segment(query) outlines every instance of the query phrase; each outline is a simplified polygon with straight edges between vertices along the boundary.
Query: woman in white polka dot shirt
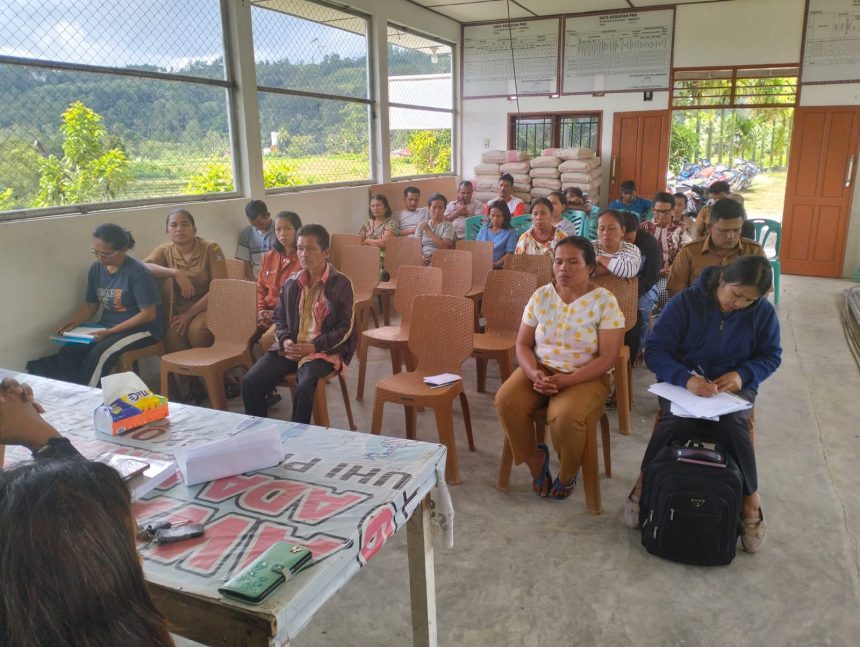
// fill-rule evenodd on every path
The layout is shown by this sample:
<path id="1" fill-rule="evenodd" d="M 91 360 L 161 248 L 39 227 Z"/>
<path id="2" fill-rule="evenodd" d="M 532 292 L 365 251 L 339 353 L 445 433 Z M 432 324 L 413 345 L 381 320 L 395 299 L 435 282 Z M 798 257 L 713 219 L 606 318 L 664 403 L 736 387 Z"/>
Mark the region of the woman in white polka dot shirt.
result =
<path id="1" fill-rule="evenodd" d="M 526 463 L 533 477 L 533 489 L 542 497 L 567 498 L 574 489 L 585 444 L 586 419 L 608 397 L 610 380 L 607 372 L 613 367 L 623 342 L 624 317 L 613 294 L 590 281 L 597 265 L 595 251 L 588 239 L 571 235 L 556 244 L 553 260 L 554 282 L 538 289 L 532 296 L 524 312 L 516 344 L 516 351 L 519 367 L 501 387 L 496 397 L 496 406 L 500 421 L 510 443 L 515 463 Z M 549 471 L 549 448 L 535 442 L 532 415 L 541 407 L 547 407 L 547 419 L 553 445 L 560 462 L 560 469 L 554 481 Z"/>

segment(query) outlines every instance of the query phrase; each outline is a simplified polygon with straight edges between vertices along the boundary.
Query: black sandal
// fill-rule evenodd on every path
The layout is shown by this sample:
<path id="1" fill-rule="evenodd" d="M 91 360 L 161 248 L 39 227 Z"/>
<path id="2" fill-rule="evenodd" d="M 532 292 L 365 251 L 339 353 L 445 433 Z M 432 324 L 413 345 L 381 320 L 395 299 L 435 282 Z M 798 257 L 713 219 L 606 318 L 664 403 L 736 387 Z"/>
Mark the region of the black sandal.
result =
<path id="1" fill-rule="evenodd" d="M 552 476 L 549 470 L 549 460 L 550 456 L 548 447 L 544 444 L 538 444 L 537 448 L 544 453 L 544 462 L 542 468 L 542 476 L 538 479 L 533 479 L 532 487 L 534 492 L 540 496 L 546 498 L 549 494 L 552 481 Z"/>

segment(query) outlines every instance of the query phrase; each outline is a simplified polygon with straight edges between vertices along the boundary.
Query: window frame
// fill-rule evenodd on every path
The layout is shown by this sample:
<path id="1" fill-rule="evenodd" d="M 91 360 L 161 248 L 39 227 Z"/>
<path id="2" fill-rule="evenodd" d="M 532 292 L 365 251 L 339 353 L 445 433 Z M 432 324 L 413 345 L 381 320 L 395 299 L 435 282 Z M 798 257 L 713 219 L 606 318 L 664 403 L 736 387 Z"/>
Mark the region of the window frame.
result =
<path id="1" fill-rule="evenodd" d="M 752 108 L 777 108 L 798 107 L 800 94 L 800 67 L 799 63 L 779 64 L 735 65 L 692 67 L 681 67 L 672 69 L 669 102 L 669 110 L 745 109 Z M 797 79 L 793 102 L 773 103 L 741 103 L 737 101 L 738 95 L 738 79 L 768 78 L 739 74 L 739 72 L 750 70 L 760 70 L 762 69 L 785 70 L 794 70 L 794 74 L 785 74 L 781 77 L 793 77 Z M 729 76 L 713 77 L 714 80 L 725 80 L 730 81 L 728 102 L 721 104 L 701 104 L 679 105 L 675 103 L 676 97 L 676 82 L 691 81 L 706 81 L 711 79 L 705 75 L 710 72 L 728 72 Z M 676 79 L 679 74 L 694 74 L 701 73 L 703 78 Z M 739 96 L 751 96 L 741 94 Z"/>
<path id="2" fill-rule="evenodd" d="M 516 145 L 516 134 L 517 120 L 521 118 L 539 118 L 550 119 L 550 135 L 551 143 L 550 148 L 560 148 L 562 126 L 561 123 L 564 118 L 577 117 L 597 117 L 596 147 L 595 152 L 596 156 L 600 158 L 603 126 L 603 110 L 578 110 L 574 111 L 552 111 L 530 112 L 507 112 L 507 145 L 509 150 L 513 150 Z"/>

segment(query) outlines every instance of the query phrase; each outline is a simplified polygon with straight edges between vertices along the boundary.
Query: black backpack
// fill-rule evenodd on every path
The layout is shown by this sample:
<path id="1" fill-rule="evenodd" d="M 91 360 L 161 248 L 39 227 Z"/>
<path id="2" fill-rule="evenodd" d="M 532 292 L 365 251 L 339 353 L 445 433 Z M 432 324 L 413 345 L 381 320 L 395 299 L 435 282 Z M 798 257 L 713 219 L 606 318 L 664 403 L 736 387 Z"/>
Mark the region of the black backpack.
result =
<path id="1" fill-rule="evenodd" d="M 712 450 L 692 442 L 686 445 L 663 447 L 645 469 L 639 519 L 642 530 L 642 545 L 651 553 L 672 561 L 698 565 L 727 565 L 734 559 L 739 529 L 739 520 L 742 496 L 742 476 L 735 462 L 719 447 Z"/>

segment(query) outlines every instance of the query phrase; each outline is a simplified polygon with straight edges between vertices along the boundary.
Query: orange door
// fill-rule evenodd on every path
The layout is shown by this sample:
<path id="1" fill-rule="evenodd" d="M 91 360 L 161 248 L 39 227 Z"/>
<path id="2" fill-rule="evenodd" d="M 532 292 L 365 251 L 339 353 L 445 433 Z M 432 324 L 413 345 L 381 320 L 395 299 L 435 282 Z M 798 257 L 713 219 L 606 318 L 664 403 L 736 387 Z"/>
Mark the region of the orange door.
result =
<path id="1" fill-rule="evenodd" d="M 669 110 L 615 113 L 613 124 L 613 137 L 609 192 L 610 202 L 620 196 L 619 185 L 626 180 L 635 180 L 637 188 L 637 194 L 650 199 L 656 191 L 665 191 L 671 126 L 671 114 Z"/>
<path id="2" fill-rule="evenodd" d="M 792 274 L 828 277 L 842 277 L 843 265 L 860 136 L 860 107 L 810 107 L 796 109 L 788 169 L 783 224 L 783 239 L 780 255 L 782 271 Z"/>

